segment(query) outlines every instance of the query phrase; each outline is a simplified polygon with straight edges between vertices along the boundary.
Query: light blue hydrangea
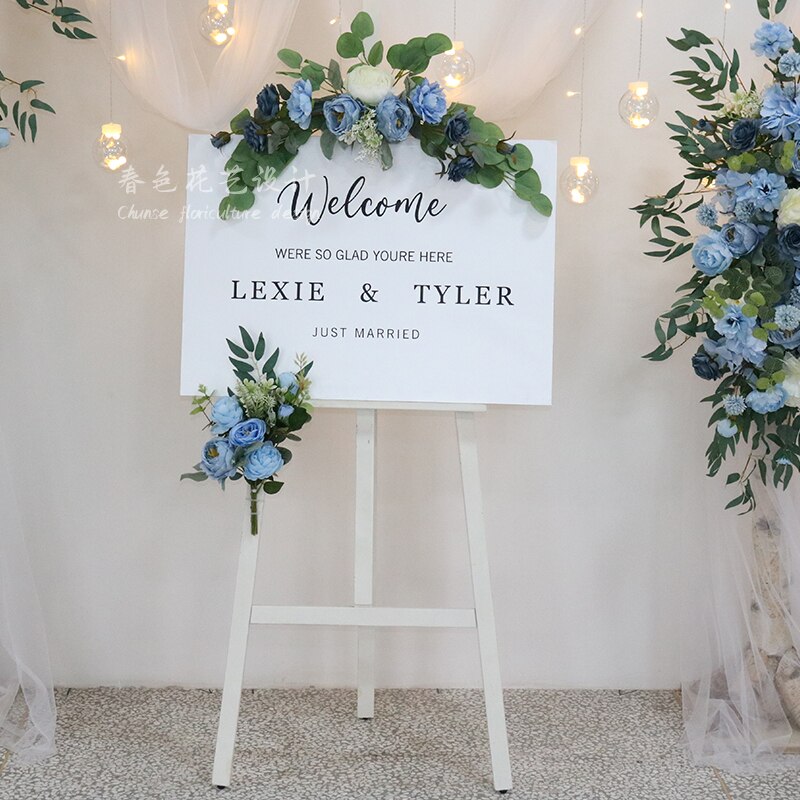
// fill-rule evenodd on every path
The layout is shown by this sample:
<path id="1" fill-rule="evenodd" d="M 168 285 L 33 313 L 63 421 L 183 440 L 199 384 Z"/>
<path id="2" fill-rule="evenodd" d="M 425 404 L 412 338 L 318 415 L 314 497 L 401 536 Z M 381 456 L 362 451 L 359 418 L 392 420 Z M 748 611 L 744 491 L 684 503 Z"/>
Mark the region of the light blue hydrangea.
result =
<path id="1" fill-rule="evenodd" d="M 709 228 L 714 227 L 717 223 L 718 216 L 715 207 L 707 203 L 703 203 L 697 208 L 696 216 L 698 223 Z"/>
<path id="2" fill-rule="evenodd" d="M 723 403 L 723 408 L 728 416 L 737 416 L 743 413 L 746 409 L 746 403 L 744 398 L 739 395 L 729 395 L 724 398 Z"/>
<path id="3" fill-rule="evenodd" d="M 718 434 L 723 437 L 728 438 L 734 437 L 737 433 L 738 429 L 735 423 L 728 419 L 723 419 L 718 422 L 716 428 Z"/>
<path id="4" fill-rule="evenodd" d="M 800 308 L 794 305 L 780 305 L 775 308 L 774 322 L 784 331 L 793 331 L 800 326 Z"/>
<path id="5" fill-rule="evenodd" d="M 776 139 L 790 140 L 798 130 L 800 123 L 800 98 L 798 98 L 797 88 L 794 84 L 782 85 L 775 84 L 766 89 L 762 98 L 761 119 L 761 130 Z"/>
<path id="6" fill-rule="evenodd" d="M 761 414 L 765 414 L 777 411 L 784 406 L 788 395 L 781 385 L 776 386 L 763 392 L 757 390 L 751 391 L 746 398 L 747 405 L 755 412 Z"/>
<path id="7" fill-rule="evenodd" d="M 781 73 L 788 77 L 796 77 L 800 76 L 800 54 L 792 51 L 781 56 L 778 63 Z"/>
<path id="8" fill-rule="evenodd" d="M 756 55 L 771 59 L 777 58 L 781 53 L 789 50 L 793 46 L 794 36 L 787 26 L 779 22 L 765 21 L 755 33 L 755 39 L 750 47 Z"/>

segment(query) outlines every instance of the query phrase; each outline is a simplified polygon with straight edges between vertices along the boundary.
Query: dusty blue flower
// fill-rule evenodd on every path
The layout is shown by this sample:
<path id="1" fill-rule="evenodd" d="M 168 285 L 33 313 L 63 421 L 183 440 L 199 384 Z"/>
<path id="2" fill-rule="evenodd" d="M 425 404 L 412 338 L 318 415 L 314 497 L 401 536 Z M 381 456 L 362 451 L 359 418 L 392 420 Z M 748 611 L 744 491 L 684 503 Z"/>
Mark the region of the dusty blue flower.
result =
<path id="1" fill-rule="evenodd" d="M 759 244 L 761 237 L 759 231 L 756 226 L 750 223 L 738 221 L 734 221 L 726 224 L 721 228 L 720 233 L 727 245 L 729 250 L 734 257 L 741 257 L 751 252 Z"/>
<path id="2" fill-rule="evenodd" d="M 278 114 L 279 108 L 279 94 L 277 88 L 272 84 L 264 86 L 257 96 L 256 101 L 259 112 L 264 120 L 270 120 Z"/>
<path id="3" fill-rule="evenodd" d="M 707 133 L 712 133 L 716 128 L 716 124 L 714 121 L 703 118 L 696 121 L 695 126 L 700 132 Z"/>
<path id="4" fill-rule="evenodd" d="M 793 305 L 800 307 L 800 287 L 795 286 L 791 291 L 789 295 L 788 302 Z"/>
<path id="5" fill-rule="evenodd" d="M 747 151 L 755 147 L 758 134 L 760 130 L 760 120 L 752 119 L 740 119 L 732 127 L 729 134 L 729 142 L 732 149 L 739 152 Z"/>
<path id="6" fill-rule="evenodd" d="M 790 333 L 779 331 L 769 331 L 769 342 L 775 344 L 782 346 L 785 350 L 791 350 L 800 347 L 800 330 Z"/>
<path id="7" fill-rule="evenodd" d="M 788 140 L 795 136 L 800 125 L 800 99 L 797 95 L 797 89 L 793 84 L 782 86 L 777 84 L 771 86 L 764 92 L 761 111 L 761 129 L 774 138 Z"/>
<path id="8" fill-rule="evenodd" d="M 257 122 L 251 118 L 244 123 L 243 130 L 243 135 L 244 139 L 254 152 L 261 153 L 267 149 L 267 135 L 265 135 Z"/>
<path id="9" fill-rule="evenodd" d="M 719 378 L 721 373 L 718 363 L 712 359 L 704 349 L 700 347 L 691 360 L 692 365 L 695 372 L 699 377 L 705 380 L 715 380 Z"/>
<path id="10" fill-rule="evenodd" d="M 779 68 L 782 74 L 788 77 L 794 78 L 800 76 L 800 54 L 793 52 L 788 52 L 781 56 L 778 63 Z"/>
<path id="11" fill-rule="evenodd" d="M 775 307 L 774 321 L 782 331 L 795 331 L 800 325 L 800 308 L 793 305 L 780 305 Z"/>
<path id="12" fill-rule="evenodd" d="M 762 392 L 757 390 L 751 391 L 747 396 L 746 401 L 748 406 L 757 413 L 761 414 L 765 414 L 777 411 L 784 406 L 788 395 L 781 385 L 779 385 Z"/>
<path id="13" fill-rule="evenodd" d="M 719 275 L 727 269 L 733 261 L 733 257 L 724 239 L 719 231 L 712 231 L 698 237 L 693 246 L 692 253 L 692 258 L 697 269 L 709 276 Z"/>
<path id="14" fill-rule="evenodd" d="M 476 169 L 476 162 L 471 156 L 459 156 L 450 162 L 447 169 L 448 179 L 455 182 L 460 181 Z"/>
<path id="15" fill-rule="evenodd" d="M 279 406 L 277 413 L 278 419 L 285 419 L 289 417 L 294 411 L 294 406 L 284 403 Z"/>
<path id="16" fill-rule="evenodd" d="M 231 429 L 228 437 L 231 444 L 241 447 L 246 447 L 263 439 L 266 432 L 266 425 L 264 421 L 260 419 L 247 419 L 237 424 Z"/>
<path id="17" fill-rule="evenodd" d="M 447 110 L 447 102 L 443 91 L 437 82 L 431 84 L 425 77 L 412 91 L 409 97 L 412 107 L 421 120 L 428 124 L 438 124 L 443 118 Z"/>
<path id="18" fill-rule="evenodd" d="M 800 261 L 800 225 L 792 223 L 784 227 L 779 230 L 777 240 L 778 246 L 782 254 L 796 262 Z"/>
<path id="19" fill-rule="evenodd" d="M 312 98 L 313 87 L 310 81 L 306 79 L 300 79 L 295 82 L 286 104 L 287 109 L 290 120 L 294 121 L 302 130 L 307 130 L 310 123 L 313 105 Z"/>
<path id="20" fill-rule="evenodd" d="M 748 221 L 752 218 L 756 211 L 756 204 L 751 200 L 739 200 L 734 204 L 733 212 L 736 219 L 742 221 Z"/>
<path id="21" fill-rule="evenodd" d="M 335 136 L 340 137 L 349 131 L 355 122 L 359 120 L 363 107 L 357 100 L 348 94 L 341 94 L 325 102 L 323 106 L 323 114 L 328 128 Z"/>
<path id="22" fill-rule="evenodd" d="M 231 134 L 225 131 L 221 131 L 217 133 L 210 136 L 212 146 L 218 149 L 229 143 L 231 139 Z"/>
<path id="23" fill-rule="evenodd" d="M 723 407 L 726 413 L 730 416 L 737 416 L 745 412 L 747 406 L 744 398 L 740 395 L 729 395 L 724 398 L 723 403 Z"/>
<path id="24" fill-rule="evenodd" d="M 214 424 L 211 429 L 213 433 L 222 434 L 226 432 L 243 419 L 244 415 L 243 409 L 236 398 L 228 396 L 223 396 L 214 403 L 210 416 L 211 420 Z"/>
<path id="25" fill-rule="evenodd" d="M 765 169 L 760 169 L 751 176 L 748 183 L 737 190 L 737 199 L 752 200 L 759 211 L 773 211 L 777 210 L 787 186 L 785 178 L 781 175 L 769 172 Z"/>
<path id="26" fill-rule="evenodd" d="M 755 33 L 755 39 L 750 47 L 756 55 L 770 59 L 775 59 L 783 52 L 787 51 L 792 47 L 794 38 L 792 33 L 787 26 L 779 22 L 765 21 Z"/>
<path id="27" fill-rule="evenodd" d="M 398 142 L 406 139 L 413 123 L 413 116 L 407 103 L 390 94 L 380 102 L 376 109 L 376 122 L 378 131 L 390 142 Z"/>
<path id="28" fill-rule="evenodd" d="M 200 465 L 201 469 L 210 477 L 221 482 L 235 474 L 237 468 L 233 466 L 235 448 L 224 439 L 213 439 L 204 444 Z"/>
<path id="29" fill-rule="evenodd" d="M 741 340 L 747 339 L 755 327 L 756 323 L 756 318 L 745 315 L 740 307 L 732 304 L 727 306 L 724 315 L 715 323 L 714 327 L 716 331 L 727 338 L 737 338 Z"/>
<path id="30" fill-rule="evenodd" d="M 245 461 L 244 468 L 244 474 L 247 479 L 251 481 L 257 481 L 266 479 L 276 473 L 284 464 L 283 460 L 279 452 L 272 442 L 265 442 L 264 444 L 256 448 L 249 453 Z"/>
<path id="31" fill-rule="evenodd" d="M 450 117 L 445 127 L 445 134 L 448 140 L 452 144 L 458 144 L 464 141 L 470 133 L 470 121 L 468 115 L 462 110 Z"/>
<path id="32" fill-rule="evenodd" d="M 713 206 L 707 203 L 703 203 L 697 208 L 696 216 L 698 223 L 706 227 L 714 227 L 717 223 L 717 211 Z"/>
<path id="33" fill-rule="evenodd" d="M 735 423 L 728 419 L 723 419 L 718 422 L 716 428 L 718 434 L 723 437 L 728 438 L 732 438 L 738 433 L 738 429 Z"/>
<path id="34" fill-rule="evenodd" d="M 278 384 L 284 389 L 291 393 L 296 393 L 299 387 L 297 381 L 297 377 L 294 373 L 286 371 L 278 375 Z"/>

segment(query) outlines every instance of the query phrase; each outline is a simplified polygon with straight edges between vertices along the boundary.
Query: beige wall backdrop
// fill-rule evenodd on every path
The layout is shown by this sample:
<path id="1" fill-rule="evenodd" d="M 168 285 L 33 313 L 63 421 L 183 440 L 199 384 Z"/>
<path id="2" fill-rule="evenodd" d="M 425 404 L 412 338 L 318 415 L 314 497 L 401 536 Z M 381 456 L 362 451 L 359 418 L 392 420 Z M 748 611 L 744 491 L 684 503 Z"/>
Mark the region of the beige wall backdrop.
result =
<path id="1" fill-rule="evenodd" d="M 178 481 L 179 474 L 195 463 L 204 437 L 178 390 L 180 348 L 186 131 L 166 122 L 117 85 L 114 116 L 124 124 L 132 162 L 144 182 L 133 196 L 91 161 L 91 143 L 108 115 L 107 67 L 99 45 L 56 38 L 38 17 L 7 2 L 0 7 L 0 67 L 9 74 L 43 79 L 58 116 L 42 120 L 35 146 L 17 141 L 0 155 L 0 341 L 2 448 L 12 467 L 45 618 L 58 685 L 219 685 L 222 681 L 243 494 Z M 687 352 L 659 367 L 639 358 L 652 347 L 652 323 L 690 269 L 687 263 L 665 266 L 640 255 L 646 241 L 629 206 L 677 181 L 681 168 L 662 123 L 644 133 L 628 130 L 617 117 L 617 101 L 636 71 L 638 1 L 614 0 L 588 36 L 585 147 L 602 182 L 597 200 L 583 209 L 560 201 L 557 245 L 554 401 L 551 408 L 492 408 L 478 423 L 503 674 L 507 686 L 672 687 L 679 681 L 679 631 L 685 579 L 699 552 L 707 507 L 719 501 L 704 473 L 706 409 L 697 404 L 707 387 L 692 376 Z M 463 605 L 470 597 L 453 421 L 433 414 L 383 413 L 379 418 L 376 598 L 378 603 Z M 297 450 L 282 494 L 270 500 L 256 595 L 263 602 L 342 604 L 351 600 L 354 469 L 354 412 L 320 411 Z M 246 678 L 250 685 L 351 685 L 356 664 L 353 634 L 321 630 L 255 629 Z M 378 678 L 381 686 L 478 685 L 477 647 L 470 632 L 382 632 L 378 638 Z M 721 0 L 648 2 L 644 74 L 662 102 L 661 122 L 687 103 L 667 77 L 683 60 L 663 40 L 681 25 L 721 33 Z M 561 165 L 576 151 L 577 101 L 564 95 L 578 84 L 579 60 L 575 57 L 522 118 L 504 122 L 522 137 L 558 139 Z M 290 37 L 299 49 L 321 60 L 333 51 L 335 31 L 328 23 L 334 3 L 303 0 Z M 758 18 L 752 2 L 739 1 L 729 15 L 728 41 L 746 52 Z M 432 21 L 415 16 L 420 32 L 449 25 L 451 4 L 427 2 Z M 168 210 L 164 221 L 120 220 L 119 208 L 130 205 Z M 151 182 L 162 164 L 181 186 L 171 195 L 155 191 Z M 491 380 L 503 380 L 488 362 L 479 366 Z"/>

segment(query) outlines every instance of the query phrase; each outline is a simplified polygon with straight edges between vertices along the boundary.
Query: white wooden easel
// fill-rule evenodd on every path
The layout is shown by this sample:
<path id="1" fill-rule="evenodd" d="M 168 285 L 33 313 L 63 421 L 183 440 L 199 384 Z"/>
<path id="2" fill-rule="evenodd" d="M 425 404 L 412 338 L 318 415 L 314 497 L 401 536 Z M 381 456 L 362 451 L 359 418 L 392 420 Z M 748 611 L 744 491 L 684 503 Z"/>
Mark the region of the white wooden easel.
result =
<path id="1" fill-rule="evenodd" d="M 357 408 L 354 605 L 342 607 L 270 606 L 252 604 L 259 544 L 264 533 L 252 537 L 248 512 L 243 525 L 226 669 L 212 778 L 213 785 L 224 788 L 230 784 L 236 729 L 238 720 L 249 628 L 252 624 L 357 626 L 357 717 L 367 719 L 374 717 L 374 628 L 379 627 L 448 627 L 477 629 L 494 784 L 496 791 L 510 791 L 512 783 L 485 534 L 474 412 L 486 411 L 486 406 L 469 405 L 390 403 L 341 404 L 319 402 L 318 407 Z M 373 606 L 373 546 L 374 536 L 376 413 L 378 409 L 451 411 L 455 413 L 473 590 L 473 609 L 390 608 Z M 263 517 L 263 492 L 259 504 L 259 519 Z"/>

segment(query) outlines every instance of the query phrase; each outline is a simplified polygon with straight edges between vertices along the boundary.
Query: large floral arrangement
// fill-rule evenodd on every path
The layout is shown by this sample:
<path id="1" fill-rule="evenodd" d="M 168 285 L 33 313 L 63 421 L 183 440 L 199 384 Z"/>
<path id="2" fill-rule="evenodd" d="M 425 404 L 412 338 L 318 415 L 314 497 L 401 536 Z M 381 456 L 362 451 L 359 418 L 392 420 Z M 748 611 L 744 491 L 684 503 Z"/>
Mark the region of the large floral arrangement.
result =
<path id="1" fill-rule="evenodd" d="M 423 152 L 440 162 L 440 174 L 452 181 L 464 181 L 490 188 L 506 185 L 541 214 L 550 216 L 553 204 L 541 190 L 540 176 L 532 166 L 531 150 L 521 144 L 512 144 L 497 125 L 477 117 L 473 106 L 448 102 L 440 86 L 423 77 L 432 57 L 453 47 L 447 35 L 435 33 L 390 46 L 384 56 L 391 70 L 383 68 L 384 48 L 382 41 L 364 44 L 374 33 L 373 21 L 367 13 L 359 12 L 337 42 L 337 52 L 342 58 L 356 60 L 345 69 L 333 58 L 326 67 L 287 48 L 277 54 L 289 70 L 279 74 L 295 79 L 291 89 L 282 84 L 267 85 L 258 93 L 255 110 L 244 109 L 231 122 L 231 131 L 220 131 L 211 137 L 212 144 L 219 149 L 231 141 L 232 134 L 243 135 L 226 164 L 228 194 L 220 203 L 220 215 L 225 218 L 253 207 L 257 188 L 278 176 L 316 132 L 323 155 L 331 159 L 337 147 L 356 150 L 358 158 L 372 160 L 388 170 L 393 164 L 392 145 L 410 138 L 417 139 Z"/>
<path id="2" fill-rule="evenodd" d="M 645 357 L 660 362 L 693 338 L 701 341 L 691 360 L 695 374 L 714 384 L 714 392 L 703 400 L 712 405 L 713 438 L 707 450 L 709 474 L 717 474 L 725 459 L 741 447 L 748 448 L 744 463 L 726 478 L 738 491 L 727 506 L 749 511 L 755 506 L 751 478 L 785 487 L 800 466 L 800 161 L 800 42 L 788 27 L 772 18 L 770 0 L 758 0 L 759 11 L 767 19 L 756 32 L 751 50 L 764 59 L 770 79 L 765 86 L 743 82 L 739 74 L 740 58 L 698 31 L 682 29 L 683 37 L 669 42 L 680 51 L 701 51 L 690 56 L 694 68 L 672 73 L 699 104 L 703 117 L 678 112 L 678 122 L 668 125 L 687 168 L 685 179 L 661 196 L 649 198 L 636 208 L 642 225 L 649 223 L 656 248 L 646 254 L 669 261 L 690 252 L 695 269 L 690 279 L 678 288 L 678 299 L 654 324 L 659 346 Z M 695 237 L 686 227 L 685 215 L 692 210 L 705 232 Z M 776 0 L 774 11 L 779 14 L 787 0 Z"/>
<path id="3" fill-rule="evenodd" d="M 237 381 L 235 387 L 217 399 L 202 385 L 192 403 L 191 415 L 203 414 L 213 435 L 204 445 L 201 459 L 192 472 L 184 474 L 180 478 L 201 481 L 214 478 L 224 490 L 226 480 L 244 480 L 249 486 L 251 534 L 258 534 L 257 502 L 259 493 L 276 494 L 284 485 L 275 476 L 292 458 L 291 450 L 282 445 L 286 440 L 301 441 L 297 433 L 311 418 L 308 374 L 313 364 L 302 355 L 296 358 L 297 370 L 276 373 L 280 352 L 277 348 L 268 358 L 263 333 L 255 340 L 244 328 L 240 328 L 241 344 L 226 340 L 232 355 L 229 359 Z"/>

